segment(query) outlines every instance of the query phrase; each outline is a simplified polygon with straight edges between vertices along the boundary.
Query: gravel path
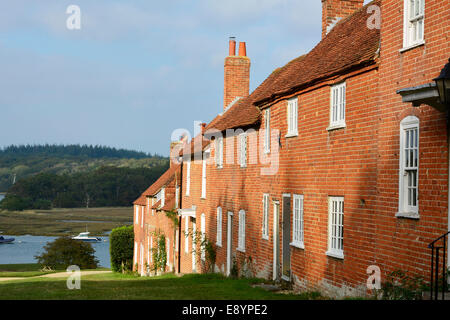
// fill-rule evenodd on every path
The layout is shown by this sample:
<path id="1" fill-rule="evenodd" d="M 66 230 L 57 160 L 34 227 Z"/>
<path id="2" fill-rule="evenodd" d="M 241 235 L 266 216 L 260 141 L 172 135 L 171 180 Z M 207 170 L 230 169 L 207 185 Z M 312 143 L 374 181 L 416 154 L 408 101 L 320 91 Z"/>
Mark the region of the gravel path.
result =
<path id="1" fill-rule="evenodd" d="M 39 276 L 31 277 L 0 277 L 0 282 L 4 281 L 19 280 L 29 279 L 38 278 L 66 278 L 68 277 L 73 273 L 69 272 L 60 272 L 56 273 L 53 273 Z M 99 274 L 103 274 L 110 273 L 113 271 L 81 271 L 81 276 Z"/>

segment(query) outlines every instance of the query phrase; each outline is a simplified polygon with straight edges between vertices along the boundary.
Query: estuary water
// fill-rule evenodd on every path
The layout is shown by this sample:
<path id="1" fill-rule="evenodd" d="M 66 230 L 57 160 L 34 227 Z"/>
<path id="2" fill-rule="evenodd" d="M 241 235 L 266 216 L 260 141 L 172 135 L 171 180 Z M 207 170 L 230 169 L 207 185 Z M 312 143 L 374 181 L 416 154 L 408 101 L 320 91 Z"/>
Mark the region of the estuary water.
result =
<path id="1" fill-rule="evenodd" d="M 0 201 L 2 201 L 5 197 L 5 195 L 4 194 L 0 194 Z"/>
<path id="2" fill-rule="evenodd" d="M 35 263 L 38 261 L 33 256 L 40 255 L 43 251 L 43 247 L 49 242 L 53 241 L 57 237 L 41 236 L 33 236 L 29 235 L 21 236 L 11 236 L 2 234 L 2 236 L 15 238 L 14 242 L 6 244 L 0 244 L 0 264 L 12 264 Z M 95 255 L 99 262 L 99 266 L 103 267 L 110 268 L 109 239 L 107 236 L 101 236 L 102 242 L 91 243 L 95 251 Z"/>

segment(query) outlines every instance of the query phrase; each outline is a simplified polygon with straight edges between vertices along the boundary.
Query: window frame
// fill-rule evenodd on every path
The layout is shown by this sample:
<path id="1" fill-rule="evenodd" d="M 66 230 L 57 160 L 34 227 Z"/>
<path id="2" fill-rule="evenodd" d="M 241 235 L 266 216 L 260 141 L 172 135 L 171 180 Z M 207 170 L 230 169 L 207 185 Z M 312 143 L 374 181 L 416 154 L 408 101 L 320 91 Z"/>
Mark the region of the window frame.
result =
<path id="1" fill-rule="evenodd" d="M 425 2 L 426 0 L 404 0 L 404 7 L 403 14 L 404 18 L 403 29 L 403 48 L 400 50 L 403 51 L 425 44 L 425 34 L 424 36 L 425 28 L 425 10 L 426 6 Z M 413 27 L 414 23 L 420 24 L 421 21 L 421 35 L 422 37 L 415 40 L 412 39 L 412 35 Z M 412 17 L 411 14 L 412 10 L 411 3 L 415 3 L 417 1 L 419 2 L 419 14 Z M 416 30 L 416 36 L 420 29 L 418 28 L 414 30 Z M 416 8 L 414 5 L 414 9 Z"/>
<path id="2" fill-rule="evenodd" d="M 191 166 L 191 162 L 189 159 L 186 163 L 187 166 L 186 171 L 186 191 L 185 195 L 188 196 L 190 195 L 190 188 Z"/>
<path id="3" fill-rule="evenodd" d="M 206 154 L 204 151 L 203 155 L 202 164 L 202 172 L 201 189 L 201 199 L 206 199 L 206 166 L 207 162 L 206 158 Z"/>
<path id="4" fill-rule="evenodd" d="M 205 240 L 206 236 L 206 217 L 204 213 L 202 213 L 201 216 L 201 227 L 200 225 L 201 238 L 202 244 Z M 206 260 L 206 251 L 204 247 L 205 246 L 201 246 L 201 260 L 204 261 Z"/>
<path id="5" fill-rule="evenodd" d="M 400 123 L 400 133 L 399 137 L 400 141 L 399 160 L 399 200 L 398 211 L 395 217 L 402 217 L 416 219 L 420 219 L 419 210 L 419 183 L 420 161 L 420 119 L 415 116 L 406 116 Z M 406 159 L 405 154 L 406 148 L 405 144 L 406 136 L 406 131 L 410 131 L 412 130 L 416 130 L 415 137 L 416 148 L 408 148 L 408 150 L 413 152 L 413 159 L 414 157 L 414 150 L 416 157 L 416 166 L 406 167 L 405 163 Z M 416 206 L 410 206 L 408 203 L 408 192 L 409 187 L 407 181 L 407 171 L 416 171 L 415 176 L 416 179 L 415 184 L 415 194 L 416 198 L 415 200 Z"/>
<path id="6" fill-rule="evenodd" d="M 266 108 L 264 112 L 265 130 L 264 135 L 265 133 L 264 140 L 264 152 L 265 154 L 269 154 L 270 152 L 270 146 L 271 132 L 270 125 L 271 117 L 270 108 Z"/>
<path id="7" fill-rule="evenodd" d="M 135 224 L 138 225 L 139 225 L 139 206 L 137 205 L 135 205 Z"/>
<path id="8" fill-rule="evenodd" d="M 222 209 L 219 205 L 219 207 L 217 207 L 216 216 L 217 229 L 216 232 L 216 245 L 220 247 L 222 247 Z"/>
<path id="9" fill-rule="evenodd" d="M 346 126 L 346 106 L 347 108 L 346 101 L 346 81 L 344 81 L 333 85 L 330 88 L 330 105 L 329 126 L 327 129 L 328 131 L 347 127 Z M 334 111 L 336 108 L 336 120 L 334 120 Z M 343 89 L 343 91 L 340 90 Z"/>
<path id="10" fill-rule="evenodd" d="M 264 193 L 262 201 L 263 205 L 263 212 L 262 219 L 263 217 L 262 224 L 262 239 L 267 240 L 269 240 L 269 202 L 270 196 L 268 193 Z"/>
<path id="11" fill-rule="evenodd" d="M 248 143 L 247 135 L 247 134 L 248 133 L 244 132 L 240 134 L 239 135 L 239 163 L 241 168 L 246 168 L 247 166 Z"/>
<path id="12" fill-rule="evenodd" d="M 241 209 L 239 212 L 239 216 L 238 235 L 238 245 L 236 250 L 240 251 L 241 252 L 245 252 L 245 244 L 246 246 L 245 239 L 245 226 L 246 214 L 245 210 Z"/>
<path id="13" fill-rule="evenodd" d="M 184 246 L 185 250 L 184 250 L 187 255 L 189 252 L 189 219 L 186 215 L 186 217 L 184 217 L 185 221 L 185 232 L 184 230 L 185 236 L 185 244 Z"/>
<path id="14" fill-rule="evenodd" d="M 222 169 L 223 167 L 223 137 L 219 137 L 217 138 L 216 139 L 216 151 L 215 149 L 216 166 L 218 169 Z"/>
<path id="15" fill-rule="evenodd" d="M 344 197 L 340 196 L 329 196 L 328 199 L 328 244 L 327 242 L 328 249 L 326 255 L 336 258 L 340 259 L 344 259 L 344 228 L 345 224 L 344 223 L 345 219 L 344 215 L 345 211 L 344 201 Z M 342 226 L 342 229 L 335 229 L 335 237 L 333 237 L 333 225 L 334 220 L 333 213 L 333 203 L 335 202 L 339 203 L 342 202 L 342 207 L 341 212 L 337 211 L 336 213 L 339 214 L 339 218 L 342 217 L 342 222 L 339 224 L 338 216 L 336 216 L 336 223 L 334 225 L 338 227 Z M 338 248 L 339 244 L 338 245 L 340 237 L 342 240 L 342 248 Z M 333 247 L 333 243 L 337 244 Z M 333 242 L 333 238 L 335 241 Z"/>
<path id="16" fill-rule="evenodd" d="M 287 100 L 287 133 L 285 137 L 293 137 L 298 136 L 298 100 L 299 100 L 298 96 L 297 96 Z M 292 118 L 291 116 L 292 113 Z"/>
<path id="17" fill-rule="evenodd" d="M 292 237 L 292 241 L 290 245 L 304 250 L 304 195 L 294 194 L 293 197 L 292 223 L 293 227 Z M 298 210 L 298 218 L 296 215 L 296 209 Z M 296 206 L 296 201 L 298 201 L 298 209 Z M 296 220 L 298 220 L 298 225 L 296 224 Z"/>

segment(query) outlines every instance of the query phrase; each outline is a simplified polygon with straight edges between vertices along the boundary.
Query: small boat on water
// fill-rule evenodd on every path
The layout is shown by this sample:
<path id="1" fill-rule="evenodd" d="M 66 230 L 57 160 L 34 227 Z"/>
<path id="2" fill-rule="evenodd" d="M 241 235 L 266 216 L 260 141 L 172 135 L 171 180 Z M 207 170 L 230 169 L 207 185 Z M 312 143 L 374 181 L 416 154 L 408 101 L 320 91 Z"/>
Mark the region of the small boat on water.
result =
<path id="1" fill-rule="evenodd" d="M 6 238 L 2 236 L 0 236 L 0 244 L 3 243 L 10 243 L 14 241 L 16 239 L 14 238 Z"/>
<path id="2" fill-rule="evenodd" d="M 72 237 L 73 240 L 81 240 L 87 242 L 101 242 L 102 240 L 101 238 L 95 237 L 89 237 L 89 232 L 83 232 L 78 235 L 79 236 Z"/>

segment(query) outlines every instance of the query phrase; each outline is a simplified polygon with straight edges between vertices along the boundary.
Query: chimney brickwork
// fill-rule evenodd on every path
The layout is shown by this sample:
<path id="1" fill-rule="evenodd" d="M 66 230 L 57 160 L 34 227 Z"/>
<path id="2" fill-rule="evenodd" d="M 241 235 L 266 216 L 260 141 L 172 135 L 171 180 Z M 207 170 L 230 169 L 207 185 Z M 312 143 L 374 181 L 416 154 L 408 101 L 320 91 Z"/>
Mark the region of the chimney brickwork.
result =
<path id="1" fill-rule="evenodd" d="M 329 31 L 334 27 L 334 25 L 342 19 L 352 14 L 364 6 L 364 0 L 322 0 L 322 39 L 326 36 Z"/>
<path id="2" fill-rule="evenodd" d="M 246 55 L 246 46 L 245 42 L 240 42 L 239 47 L 239 55 L 236 57 L 236 43 L 234 38 L 230 38 L 229 45 L 229 56 L 225 58 L 224 69 L 224 110 L 226 110 L 228 106 L 238 98 L 249 96 L 250 68 L 250 60 Z"/>

